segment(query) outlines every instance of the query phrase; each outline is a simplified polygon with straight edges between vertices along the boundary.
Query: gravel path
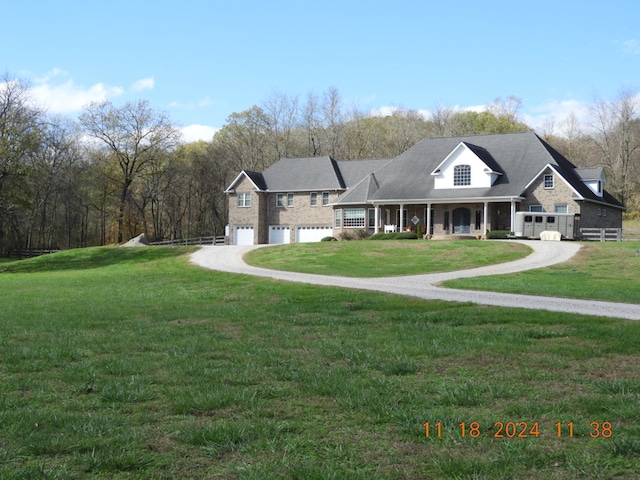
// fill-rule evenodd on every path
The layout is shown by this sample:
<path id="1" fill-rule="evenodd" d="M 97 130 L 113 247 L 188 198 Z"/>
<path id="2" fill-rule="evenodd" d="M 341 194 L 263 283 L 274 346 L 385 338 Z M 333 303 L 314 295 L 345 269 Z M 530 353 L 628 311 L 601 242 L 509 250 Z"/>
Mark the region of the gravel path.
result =
<path id="1" fill-rule="evenodd" d="M 640 305 L 575 299 L 451 289 L 440 287 L 436 284 L 449 279 L 511 273 L 543 267 L 567 261 L 579 251 L 581 244 L 571 242 L 521 241 L 533 249 L 533 253 L 523 259 L 500 264 L 460 271 L 420 275 L 374 278 L 355 278 L 307 274 L 265 269 L 247 265 L 243 260 L 244 254 L 252 249 L 266 247 L 266 245 L 240 246 L 205 246 L 190 256 L 192 262 L 205 268 L 228 272 L 246 274 L 282 280 L 320 285 L 370 290 L 421 298 L 460 302 L 470 302 L 487 305 L 525 308 L 534 310 L 538 309 L 635 320 L 640 320 Z"/>

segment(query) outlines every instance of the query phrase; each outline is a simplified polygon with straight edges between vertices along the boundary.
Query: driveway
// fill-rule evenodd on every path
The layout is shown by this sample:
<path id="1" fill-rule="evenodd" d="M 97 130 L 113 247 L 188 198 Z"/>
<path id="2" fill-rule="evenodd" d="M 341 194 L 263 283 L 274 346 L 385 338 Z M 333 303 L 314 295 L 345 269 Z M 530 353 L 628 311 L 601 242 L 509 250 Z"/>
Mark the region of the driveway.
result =
<path id="1" fill-rule="evenodd" d="M 513 273 L 531 269 L 540 268 L 567 261 L 582 247 L 579 243 L 566 242 L 521 241 L 532 249 L 533 253 L 520 260 L 461 271 L 419 275 L 375 278 L 355 278 L 298 273 L 265 269 L 251 266 L 243 261 L 243 255 L 252 249 L 266 247 L 266 245 L 240 246 L 205 246 L 190 256 L 192 262 L 205 268 L 227 272 L 245 274 L 281 280 L 320 285 L 369 290 L 415 297 L 430 300 L 440 300 L 460 302 L 469 302 L 486 305 L 501 306 L 574 313 L 598 316 L 640 320 L 640 305 L 564 298 L 451 289 L 440 287 L 439 283 L 449 279 Z"/>

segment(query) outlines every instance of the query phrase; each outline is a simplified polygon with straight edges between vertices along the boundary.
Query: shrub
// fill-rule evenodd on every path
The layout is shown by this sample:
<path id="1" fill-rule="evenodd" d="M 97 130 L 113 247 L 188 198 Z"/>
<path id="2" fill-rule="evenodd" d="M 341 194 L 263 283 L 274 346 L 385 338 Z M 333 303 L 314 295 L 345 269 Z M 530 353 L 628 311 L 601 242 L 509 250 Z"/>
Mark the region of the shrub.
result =
<path id="1" fill-rule="evenodd" d="M 342 240 L 359 240 L 368 239 L 369 235 L 366 230 L 362 229 L 357 230 L 349 231 L 344 231 L 338 236 Z"/>
<path id="2" fill-rule="evenodd" d="M 323 237 L 321 240 L 321 242 L 328 242 L 337 241 L 336 237 L 328 236 L 327 237 Z"/>
<path id="3" fill-rule="evenodd" d="M 489 239 L 507 239 L 510 233 L 509 231 L 505 230 L 495 230 L 491 231 L 487 231 L 486 238 Z"/>
<path id="4" fill-rule="evenodd" d="M 377 233 L 367 238 L 370 240 L 400 240 L 417 239 L 417 236 L 415 232 L 397 232 L 393 233 Z"/>

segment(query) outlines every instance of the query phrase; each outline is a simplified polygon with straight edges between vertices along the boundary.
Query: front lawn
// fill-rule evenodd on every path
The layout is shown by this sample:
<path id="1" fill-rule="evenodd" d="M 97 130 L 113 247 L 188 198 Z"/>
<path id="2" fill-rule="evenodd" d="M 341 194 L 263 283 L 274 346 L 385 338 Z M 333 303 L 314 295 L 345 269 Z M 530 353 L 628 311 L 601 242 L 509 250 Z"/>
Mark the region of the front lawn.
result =
<path id="1" fill-rule="evenodd" d="M 640 242 L 585 242 L 577 255 L 568 262 L 541 269 L 531 270 L 513 274 L 487 277 L 480 277 L 447 281 L 443 285 L 451 288 L 485 290 L 536 295 L 555 296 L 633 303 L 640 303 Z"/>
<path id="2" fill-rule="evenodd" d="M 321 479 L 417 479 L 421 478 L 508 479 L 640 478 L 640 379 L 636 370 L 640 357 L 640 323 L 557 313 L 418 300 L 385 294 L 291 283 L 205 270 L 188 264 L 187 249 L 87 249 L 19 262 L 0 276 L 0 478 L 15 479 Z"/>
<path id="3" fill-rule="evenodd" d="M 404 240 L 400 241 L 357 241 L 352 241 L 307 243 L 278 246 L 254 250 L 245 256 L 248 263 L 260 267 L 308 273 L 354 277 L 377 277 L 431 273 L 478 267 L 523 258 L 531 252 L 529 248 L 521 244 L 513 242 L 491 242 L 467 240 L 445 241 Z"/>

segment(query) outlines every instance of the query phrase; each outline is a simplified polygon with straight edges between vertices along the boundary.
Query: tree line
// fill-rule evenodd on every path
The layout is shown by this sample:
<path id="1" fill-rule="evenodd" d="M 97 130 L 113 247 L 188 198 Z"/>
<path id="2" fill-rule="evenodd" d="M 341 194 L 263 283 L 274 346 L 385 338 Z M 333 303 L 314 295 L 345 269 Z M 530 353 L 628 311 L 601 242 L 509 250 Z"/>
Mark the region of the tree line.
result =
<path id="1" fill-rule="evenodd" d="M 425 137 L 517 132 L 532 130 L 520 116 L 521 100 L 515 96 L 499 98 L 482 111 L 462 111 L 437 105 L 427 116 L 415 110 L 395 109 L 384 116 L 375 116 L 354 107 L 347 107 L 334 86 L 320 94 L 308 93 L 304 99 L 275 91 L 259 105 L 229 115 L 224 126 L 208 141 L 182 143 L 178 127 L 164 112 L 154 109 L 145 99 L 117 106 L 108 101 L 86 105 L 75 122 L 63 117 L 49 115 L 31 102 L 28 84 L 7 74 L 0 81 L 0 254 L 6 255 L 13 249 L 63 249 L 119 243 L 144 232 L 152 241 L 224 234 L 227 217 L 227 200 L 222 192 L 241 170 L 262 171 L 283 157 L 314 157 L 327 155 L 342 160 L 395 157 Z M 638 216 L 640 183 L 640 126 L 638 97 L 631 91 L 623 91 L 616 99 L 596 101 L 591 107 L 590 123 L 582 125 L 573 117 L 553 129 L 560 134 L 538 133 L 576 165 L 583 167 L 604 166 L 608 175 L 608 189 L 629 207 L 629 216 Z"/>

